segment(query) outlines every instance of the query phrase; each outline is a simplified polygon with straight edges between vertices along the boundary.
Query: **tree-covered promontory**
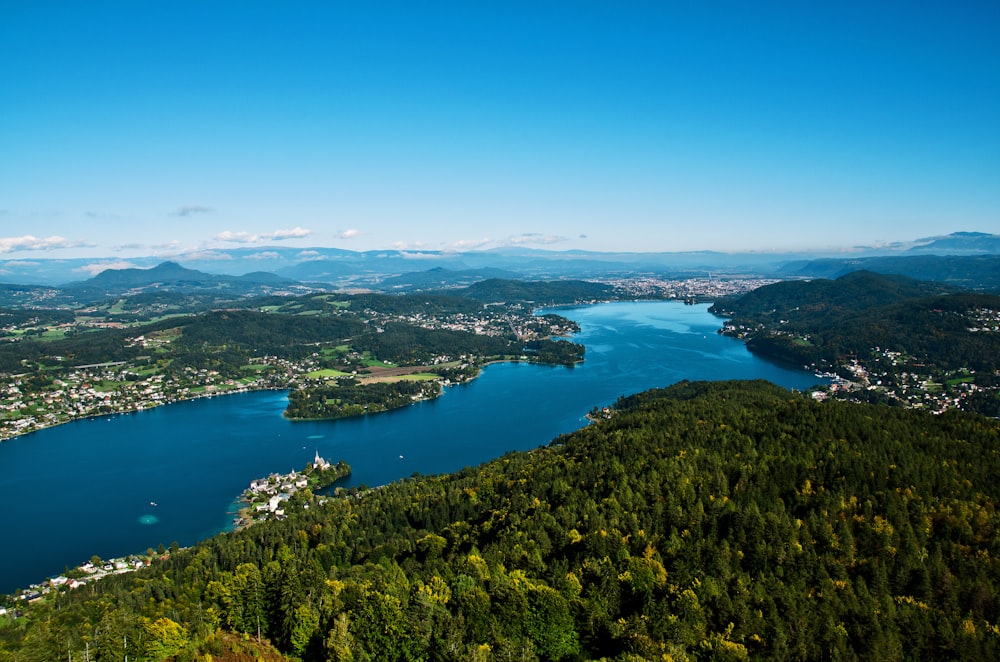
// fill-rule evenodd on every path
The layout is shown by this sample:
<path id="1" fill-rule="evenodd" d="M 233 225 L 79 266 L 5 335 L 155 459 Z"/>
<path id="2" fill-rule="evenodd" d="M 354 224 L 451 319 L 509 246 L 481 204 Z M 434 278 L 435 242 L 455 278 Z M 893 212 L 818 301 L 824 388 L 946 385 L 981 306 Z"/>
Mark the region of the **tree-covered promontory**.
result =
<path id="1" fill-rule="evenodd" d="M 1000 422 L 956 411 L 939 415 L 913 410 L 814 399 L 757 382 L 688 383 L 624 398 L 606 419 L 531 452 L 514 453 L 452 475 L 411 478 L 377 490 L 356 490 L 289 514 L 289 518 L 213 538 L 130 575 L 115 576 L 26 608 L 24 616 L 0 629 L 0 660 L 92 659 L 164 660 L 251 659 L 253 651 L 300 660 L 997 659 L 1000 655 L 1000 516 Z"/>
<path id="2" fill-rule="evenodd" d="M 8 380 L 0 389 L 0 440 L 87 416 L 133 411 L 200 395 L 266 388 L 292 388 L 291 418 L 334 418 L 379 412 L 440 394 L 442 385 L 471 380 L 488 361 L 522 360 L 571 366 L 583 360 L 584 346 L 557 339 L 580 330 L 574 322 L 556 314 L 534 315 L 533 307 L 522 301 L 488 304 L 467 297 L 436 294 L 317 294 L 249 299 L 210 311 L 186 297 L 184 305 L 159 292 L 118 299 L 74 311 L 0 309 L 0 376 Z M 535 283 L 524 291 L 536 288 L 553 295 L 566 288 L 566 297 L 580 285 Z M 423 379 L 423 384 L 402 382 Z"/>
<path id="3" fill-rule="evenodd" d="M 771 284 L 735 298 L 719 300 L 710 311 L 728 318 L 722 333 L 745 340 L 749 349 L 757 354 L 817 370 L 832 372 L 855 383 L 852 397 L 934 408 L 957 407 L 994 416 L 1000 414 L 1000 296 L 967 292 L 939 283 L 915 281 L 910 278 L 857 271 L 833 280 L 796 281 Z"/>

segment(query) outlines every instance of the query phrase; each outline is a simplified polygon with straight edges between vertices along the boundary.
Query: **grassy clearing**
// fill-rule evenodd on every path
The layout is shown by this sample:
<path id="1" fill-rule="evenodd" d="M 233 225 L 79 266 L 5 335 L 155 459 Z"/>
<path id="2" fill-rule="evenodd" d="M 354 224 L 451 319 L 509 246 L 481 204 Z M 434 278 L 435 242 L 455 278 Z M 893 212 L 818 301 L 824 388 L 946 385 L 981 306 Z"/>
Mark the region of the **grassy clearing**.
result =
<path id="1" fill-rule="evenodd" d="M 350 307 L 350 301 L 336 300 L 339 295 L 329 294 L 325 294 L 323 295 L 317 295 L 311 298 L 316 301 L 322 301 L 338 309 L 345 309 Z"/>
<path id="2" fill-rule="evenodd" d="M 320 349 L 320 355 L 325 359 L 337 359 L 350 351 L 350 345 L 342 344 L 331 347 L 324 347 Z"/>
<path id="3" fill-rule="evenodd" d="M 432 373 L 413 373 L 415 374 L 384 376 L 368 376 L 362 377 L 360 381 L 365 384 L 376 383 L 392 383 L 404 381 L 430 381 L 440 379 L 440 376 Z"/>
<path id="4" fill-rule="evenodd" d="M 306 377 L 314 379 L 327 378 L 336 378 L 350 375 L 350 373 L 345 372 L 333 369 L 322 369 L 307 373 L 306 372 Z"/>
<path id="5" fill-rule="evenodd" d="M 65 338 L 66 334 L 65 330 L 49 328 L 45 330 L 43 334 L 38 339 L 45 341 L 59 340 Z"/>
<path id="6" fill-rule="evenodd" d="M 140 323 L 140 326 L 143 326 L 163 321 L 164 320 L 182 317 L 191 317 L 191 314 L 187 313 L 167 313 L 162 315 L 151 318 L 147 321 Z"/>

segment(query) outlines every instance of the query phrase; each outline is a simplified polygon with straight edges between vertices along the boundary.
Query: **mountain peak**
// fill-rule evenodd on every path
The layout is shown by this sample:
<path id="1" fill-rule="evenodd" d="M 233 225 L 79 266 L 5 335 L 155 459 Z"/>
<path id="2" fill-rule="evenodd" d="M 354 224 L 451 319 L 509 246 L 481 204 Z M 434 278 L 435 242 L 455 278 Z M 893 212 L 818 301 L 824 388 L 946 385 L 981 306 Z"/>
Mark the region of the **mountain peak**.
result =
<path id="1" fill-rule="evenodd" d="M 927 238 L 919 241 L 917 245 L 910 249 L 911 252 L 935 252 L 941 254 L 993 254 L 1000 253 L 1000 235 L 980 232 L 955 232 L 945 236 Z"/>

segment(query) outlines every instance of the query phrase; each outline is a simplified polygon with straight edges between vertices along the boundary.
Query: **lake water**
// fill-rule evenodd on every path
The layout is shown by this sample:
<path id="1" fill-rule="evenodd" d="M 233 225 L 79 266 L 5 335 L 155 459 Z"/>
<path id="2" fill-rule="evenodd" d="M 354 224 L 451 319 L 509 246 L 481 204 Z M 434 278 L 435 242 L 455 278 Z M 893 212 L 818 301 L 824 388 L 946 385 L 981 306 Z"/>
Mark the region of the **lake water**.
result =
<path id="1" fill-rule="evenodd" d="M 410 475 L 448 472 L 489 460 L 512 450 L 533 449 L 586 424 L 585 414 L 594 407 L 611 404 L 620 396 L 685 380 L 766 379 L 789 388 L 806 389 L 819 381 L 811 373 L 793 370 L 750 355 L 742 343 L 716 334 L 722 322 L 707 312 L 708 305 L 687 306 L 677 302 L 642 302 L 563 308 L 553 311 L 580 322 L 581 332 L 573 339 L 587 346 L 586 361 L 573 368 L 506 363 L 487 366 L 481 377 L 468 384 L 447 388 L 441 398 L 375 416 L 335 421 L 293 423 L 284 419 L 285 392 L 267 391 L 188 401 L 133 414 L 86 419 L 0 443 L 0 492 L 6 503 L 0 511 L 0 592 L 8 592 L 57 574 L 96 555 L 109 559 L 175 541 L 183 547 L 230 527 L 233 501 L 254 478 L 301 468 L 318 453 L 330 461 L 346 460 L 354 470 L 350 485 L 381 485 Z"/>

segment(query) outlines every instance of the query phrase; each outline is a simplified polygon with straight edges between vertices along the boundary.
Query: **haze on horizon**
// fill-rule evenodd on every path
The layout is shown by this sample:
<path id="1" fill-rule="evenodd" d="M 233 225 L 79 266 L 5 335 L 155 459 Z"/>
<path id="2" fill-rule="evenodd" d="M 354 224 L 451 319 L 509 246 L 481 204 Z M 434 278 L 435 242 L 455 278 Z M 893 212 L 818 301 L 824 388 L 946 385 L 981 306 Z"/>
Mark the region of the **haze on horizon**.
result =
<path id="1" fill-rule="evenodd" d="M 267 246 L 327 246 L 347 249 L 470 250 L 507 246 L 608 251 L 791 251 L 871 245 L 967 230 L 996 232 L 1000 221 L 1000 4 L 976 1 L 913 3 L 572 2 L 430 3 L 125 2 L 0 2 L 0 259 L 130 256 L 183 254 L 220 248 Z"/>

